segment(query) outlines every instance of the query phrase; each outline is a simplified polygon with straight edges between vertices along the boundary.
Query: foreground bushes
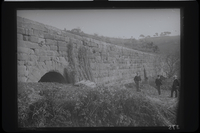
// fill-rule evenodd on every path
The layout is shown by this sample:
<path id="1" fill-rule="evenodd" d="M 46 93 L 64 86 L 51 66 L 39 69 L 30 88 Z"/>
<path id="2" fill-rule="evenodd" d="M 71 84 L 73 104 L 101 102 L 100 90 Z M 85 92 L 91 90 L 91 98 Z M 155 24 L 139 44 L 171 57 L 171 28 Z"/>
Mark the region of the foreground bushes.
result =
<path id="1" fill-rule="evenodd" d="M 129 88 L 123 86 L 115 87 L 105 87 L 101 86 L 93 89 L 85 86 L 76 87 L 71 85 L 66 85 L 55 83 L 18 83 L 18 123 L 20 127 L 85 127 L 128 126 L 167 126 L 175 123 L 175 116 L 172 112 L 172 109 L 167 107 L 152 100 L 148 98 L 147 94 L 142 92 L 138 93 Z"/>

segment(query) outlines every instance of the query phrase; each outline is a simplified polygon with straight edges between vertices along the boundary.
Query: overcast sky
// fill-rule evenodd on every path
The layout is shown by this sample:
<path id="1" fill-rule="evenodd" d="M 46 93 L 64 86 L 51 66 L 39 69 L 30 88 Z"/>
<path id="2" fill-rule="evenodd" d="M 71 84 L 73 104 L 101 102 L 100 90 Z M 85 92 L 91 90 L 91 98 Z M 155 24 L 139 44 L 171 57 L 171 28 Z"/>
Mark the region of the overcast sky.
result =
<path id="1" fill-rule="evenodd" d="M 92 34 L 96 33 L 100 35 L 112 37 L 129 38 L 133 37 L 137 39 L 142 34 L 146 36 L 148 35 L 153 36 L 156 32 L 159 34 L 162 32 L 167 31 L 171 32 L 171 36 L 174 35 L 180 35 L 180 9 L 122 9 L 118 10 L 114 9 L 104 9 L 100 10 L 18 10 L 16 15 L 46 24 L 56 27 L 63 30 L 65 27 L 68 31 L 74 28 L 80 27 L 83 32 L 87 33 Z"/>

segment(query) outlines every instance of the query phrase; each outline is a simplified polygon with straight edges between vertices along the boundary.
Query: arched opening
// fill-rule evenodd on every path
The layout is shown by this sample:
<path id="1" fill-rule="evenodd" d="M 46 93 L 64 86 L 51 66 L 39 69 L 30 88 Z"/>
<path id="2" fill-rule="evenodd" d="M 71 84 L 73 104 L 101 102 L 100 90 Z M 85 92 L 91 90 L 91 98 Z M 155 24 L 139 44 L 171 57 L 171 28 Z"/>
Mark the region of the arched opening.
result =
<path id="1" fill-rule="evenodd" d="M 62 83 L 66 83 L 66 81 L 64 77 L 58 72 L 54 71 L 51 71 L 42 76 L 40 80 L 37 82 L 53 82 Z"/>

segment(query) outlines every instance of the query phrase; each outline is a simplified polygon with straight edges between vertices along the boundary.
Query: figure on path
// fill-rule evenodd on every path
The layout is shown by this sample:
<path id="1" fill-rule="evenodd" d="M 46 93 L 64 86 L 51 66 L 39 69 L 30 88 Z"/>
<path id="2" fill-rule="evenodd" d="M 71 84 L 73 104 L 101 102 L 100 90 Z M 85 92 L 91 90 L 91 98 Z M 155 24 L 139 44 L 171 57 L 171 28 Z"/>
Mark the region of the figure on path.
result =
<path id="1" fill-rule="evenodd" d="M 173 97 L 173 93 L 175 90 L 175 97 L 179 96 L 178 95 L 177 93 L 179 93 L 177 91 L 179 87 L 179 82 L 176 75 L 174 75 L 174 79 L 171 91 L 171 97 Z"/>
<path id="2" fill-rule="evenodd" d="M 135 78 L 134 76 L 134 80 L 136 85 L 137 91 L 140 91 L 140 84 L 141 78 L 138 72 L 137 71 Z"/>
<path id="3" fill-rule="evenodd" d="M 158 75 L 155 81 L 156 87 L 157 85 L 158 94 L 161 95 L 160 86 L 162 85 L 162 81 L 160 77 L 160 75 Z"/>

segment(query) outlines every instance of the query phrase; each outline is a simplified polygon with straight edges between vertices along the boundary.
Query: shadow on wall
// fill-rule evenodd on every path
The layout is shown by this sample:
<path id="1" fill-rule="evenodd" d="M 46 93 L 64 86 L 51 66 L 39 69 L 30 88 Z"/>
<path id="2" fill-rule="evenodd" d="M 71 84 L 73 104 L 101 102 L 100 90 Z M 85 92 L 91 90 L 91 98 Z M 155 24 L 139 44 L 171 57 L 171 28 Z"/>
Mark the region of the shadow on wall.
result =
<path id="1" fill-rule="evenodd" d="M 68 83 L 64 77 L 59 73 L 55 71 L 51 71 L 42 76 L 40 80 L 37 82 L 51 82 L 64 83 Z"/>

